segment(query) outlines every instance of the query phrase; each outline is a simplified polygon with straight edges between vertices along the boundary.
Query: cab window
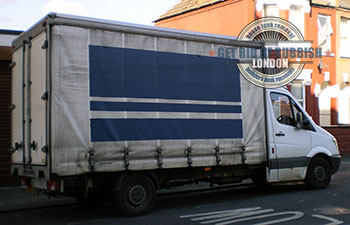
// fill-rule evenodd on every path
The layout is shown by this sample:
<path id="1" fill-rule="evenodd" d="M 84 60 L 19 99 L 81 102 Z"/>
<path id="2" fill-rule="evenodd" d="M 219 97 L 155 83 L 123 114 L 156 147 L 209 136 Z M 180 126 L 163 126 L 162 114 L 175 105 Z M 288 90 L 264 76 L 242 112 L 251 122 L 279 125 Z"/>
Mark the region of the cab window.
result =
<path id="1" fill-rule="evenodd" d="M 303 129 L 310 130 L 314 131 L 314 129 L 310 122 L 307 118 L 302 111 L 293 100 L 286 95 L 275 93 L 271 93 L 271 101 L 273 108 L 274 114 L 277 121 L 282 124 L 296 127 L 296 123 L 297 113 L 300 112 L 303 114 Z"/>
<path id="2" fill-rule="evenodd" d="M 275 93 L 271 93 L 271 100 L 274 112 L 275 117 L 278 122 L 282 124 L 293 126 L 297 125 L 296 124 L 295 119 L 296 118 L 294 113 L 293 112 L 290 100 L 288 96 L 280 94 Z"/>

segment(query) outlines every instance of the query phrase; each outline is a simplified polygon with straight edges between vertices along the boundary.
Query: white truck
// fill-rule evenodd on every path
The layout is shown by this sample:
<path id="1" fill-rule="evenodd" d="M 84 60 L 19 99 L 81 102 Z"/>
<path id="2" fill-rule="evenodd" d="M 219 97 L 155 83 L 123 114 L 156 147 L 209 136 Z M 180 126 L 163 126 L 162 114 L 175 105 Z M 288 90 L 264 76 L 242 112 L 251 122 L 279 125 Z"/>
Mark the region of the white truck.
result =
<path id="1" fill-rule="evenodd" d="M 13 41 L 12 114 L 12 140 L 10 150 L 12 154 L 12 174 L 20 177 L 30 192 L 34 190 L 52 196 L 74 196 L 84 202 L 91 202 L 110 196 L 122 211 L 129 215 L 139 215 L 148 211 L 154 203 L 157 190 L 187 183 L 201 181 L 217 184 L 235 183 L 250 178 L 255 182 L 262 183 L 303 180 L 312 188 L 326 188 L 330 182 L 332 174 L 337 172 L 341 159 L 335 138 L 316 124 L 286 89 L 265 89 L 255 86 L 244 79 L 237 68 L 238 59 L 231 57 L 223 58 L 210 54 L 220 48 L 244 47 L 251 48 L 263 48 L 261 43 L 238 41 L 231 37 L 213 35 L 56 14 L 50 14 Z"/>

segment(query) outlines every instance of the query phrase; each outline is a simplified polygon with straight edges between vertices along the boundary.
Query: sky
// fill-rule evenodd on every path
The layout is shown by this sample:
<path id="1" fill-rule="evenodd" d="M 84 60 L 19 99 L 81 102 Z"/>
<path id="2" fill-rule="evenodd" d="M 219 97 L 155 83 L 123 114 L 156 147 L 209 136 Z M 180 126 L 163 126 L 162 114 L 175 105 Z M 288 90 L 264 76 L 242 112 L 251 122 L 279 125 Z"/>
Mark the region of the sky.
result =
<path id="1" fill-rule="evenodd" d="M 0 29 L 15 30 L 26 30 L 50 12 L 55 12 L 83 16 L 134 23 L 152 25 L 154 20 L 155 20 L 173 6 L 181 0 L 0 0 Z"/>

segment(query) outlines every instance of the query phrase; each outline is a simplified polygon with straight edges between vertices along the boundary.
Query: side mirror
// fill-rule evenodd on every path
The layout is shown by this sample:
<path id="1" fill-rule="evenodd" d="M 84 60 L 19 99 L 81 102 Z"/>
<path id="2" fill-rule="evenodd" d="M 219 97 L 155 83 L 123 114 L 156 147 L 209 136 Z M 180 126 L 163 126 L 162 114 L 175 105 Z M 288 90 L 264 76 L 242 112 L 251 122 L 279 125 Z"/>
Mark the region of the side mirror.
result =
<path id="1" fill-rule="evenodd" d="M 297 129 L 303 129 L 303 116 L 302 112 L 298 112 L 296 115 L 296 125 Z"/>

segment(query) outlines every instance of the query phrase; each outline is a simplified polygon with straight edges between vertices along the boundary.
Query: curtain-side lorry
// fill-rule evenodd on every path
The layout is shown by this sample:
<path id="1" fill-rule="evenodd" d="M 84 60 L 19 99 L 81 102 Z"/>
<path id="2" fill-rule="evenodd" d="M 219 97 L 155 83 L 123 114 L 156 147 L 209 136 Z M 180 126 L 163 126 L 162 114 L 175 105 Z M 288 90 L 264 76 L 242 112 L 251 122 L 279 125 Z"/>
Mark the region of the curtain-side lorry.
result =
<path id="1" fill-rule="evenodd" d="M 13 41 L 12 112 L 12 140 L 10 150 L 12 154 L 12 174 L 20 177 L 29 190 L 34 190 L 53 196 L 61 195 L 74 196 L 83 201 L 97 200 L 108 194 L 127 215 L 138 215 L 144 213 L 152 207 L 158 189 L 199 181 L 221 184 L 235 183 L 249 178 L 258 183 L 304 180 L 311 188 L 323 188 L 329 185 L 332 174 L 336 173 L 340 164 L 340 156 L 335 138 L 316 124 L 286 89 L 265 89 L 255 86 L 244 79 L 237 68 L 238 59 L 231 57 L 222 58 L 209 53 L 221 48 L 243 47 L 257 49 L 263 47 L 261 43 L 245 42 L 229 37 L 122 23 L 55 14 L 50 14 Z"/>

